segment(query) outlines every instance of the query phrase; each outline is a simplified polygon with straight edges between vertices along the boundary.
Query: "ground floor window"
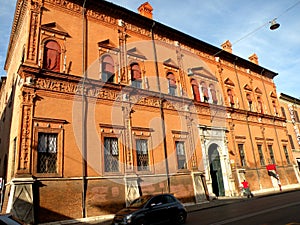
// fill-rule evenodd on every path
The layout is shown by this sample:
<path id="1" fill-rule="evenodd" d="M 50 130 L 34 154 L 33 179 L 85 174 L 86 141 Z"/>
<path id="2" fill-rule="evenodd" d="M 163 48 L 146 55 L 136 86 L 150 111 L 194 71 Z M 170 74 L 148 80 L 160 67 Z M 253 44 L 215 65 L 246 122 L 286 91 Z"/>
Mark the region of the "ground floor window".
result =
<path id="1" fill-rule="evenodd" d="M 147 139 L 137 139 L 136 141 L 136 145 L 137 163 L 137 167 L 139 171 L 149 171 L 149 158 L 148 147 L 148 143 Z"/>
<path id="2" fill-rule="evenodd" d="M 57 144 L 58 134 L 54 133 L 38 133 L 38 153 L 37 172 L 40 173 L 57 173 Z"/>
<path id="3" fill-rule="evenodd" d="M 104 140 L 104 158 L 105 172 L 119 172 L 119 153 L 118 140 L 117 138 L 109 137 L 105 137 Z"/>

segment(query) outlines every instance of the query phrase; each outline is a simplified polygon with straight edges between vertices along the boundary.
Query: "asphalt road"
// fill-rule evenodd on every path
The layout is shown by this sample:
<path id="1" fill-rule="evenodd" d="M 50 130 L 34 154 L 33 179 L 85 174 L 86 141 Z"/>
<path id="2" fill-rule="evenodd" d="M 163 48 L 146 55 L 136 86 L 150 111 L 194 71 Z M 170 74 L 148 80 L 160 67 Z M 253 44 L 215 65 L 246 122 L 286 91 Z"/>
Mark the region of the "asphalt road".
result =
<path id="1" fill-rule="evenodd" d="M 237 225 L 293 225 L 300 224 L 300 191 L 295 191 L 276 195 L 260 197 L 255 197 L 251 199 L 217 207 L 205 209 L 189 213 L 186 225 L 222 225 L 224 224 Z"/>

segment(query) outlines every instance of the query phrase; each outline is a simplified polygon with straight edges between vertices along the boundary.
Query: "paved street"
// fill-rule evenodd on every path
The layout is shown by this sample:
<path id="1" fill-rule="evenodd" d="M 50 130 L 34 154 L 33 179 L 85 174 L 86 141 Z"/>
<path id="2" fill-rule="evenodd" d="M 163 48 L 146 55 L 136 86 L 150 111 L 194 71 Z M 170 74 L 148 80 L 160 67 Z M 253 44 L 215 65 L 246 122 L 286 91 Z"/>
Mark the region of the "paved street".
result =
<path id="1" fill-rule="evenodd" d="M 245 221 L 241 220 L 236 222 L 235 224 L 247 224 L 248 219 L 250 221 L 248 217 L 243 218 L 242 214 L 246 213 L 242 207 L 245 202 L 248 208 L 252 204 L 253 209 L 257 208 L 254 201 L 261 202 L 258 204 L 262 205 L 266 204 L 271 205 L 270 201 L 265 201 L 273 196 L 279 196 L 283 194 L 300 194 L 300 190 L 296 189 L 292 189 L 290 190 L 285 190 L 281 192 L 277 191 L 272 192 L 263 194 L 259 194 L 255 195 L 253 199 L 248 199 L 244 197 L 225 197 L 210 201 L 205 203 L 199 204 L 186 204 L 186 207 L 189 213 L 188 219 L 186 225 L 198 225 L 199 219 L 196 218 L 201 217 L 201 224 L 214 224 L 209 220 L 211 217 L 211 213 L 218 215 L 218 217 L 222 218 L 222 212 L 229 212 L 225 210 L 219 210 L 219 207 L 226 207 L 230 212 L 225 215 L 235 215 L 231 212 L 239 211 L 240 213 L 235 216 L 235 218 L 245 219 Z M 61 225 L 65 224 L 80 225 L 88 224 L 101 225 L 110 225 L 113 215 L 108 215 L 104 217 L 96 217 L 83 219 L 79 221 L 74 221 L 74 220 L 43 224 L 44 225 Z M 222 223 L 215 223 L 218 224 L 233 224 L 234 220 L 226 217 L 225 216 Z M 209 214 L 208 222 L 206 223 L 202 220 Z M 255 216 L 260 215 L 264 216 L 262 211 L 261 213 L 254 213 Z M 279 207 L 277 212 L 283 212 Z M 207 214 L 207 210 L 214 210 L 211 212 Z M 234 206 L 238 204 L 242 204 L 237 206 L 237 210 Z M 274 208 L 275 214 L 277 209 L 278 208 Z M 265 209 L 260 208 L 260 212 Z M 289 205 L 293 208 L 295 205 Z M 285 200 L 289 202 L 289 199 Z M 281 199 L 279 203 L 282 203 Z M 216 216 L 212 217 L 216 219 Z M 279 215 L 281 213 L 276 213 Z M 297 209 L 298 211 L 299 204 Z M 277 201 L 279 201 L 277 197 Z M 288 206 L 284 208 L 288 208 Z M 196 214 L 199 213 L 199 215 Z"/>

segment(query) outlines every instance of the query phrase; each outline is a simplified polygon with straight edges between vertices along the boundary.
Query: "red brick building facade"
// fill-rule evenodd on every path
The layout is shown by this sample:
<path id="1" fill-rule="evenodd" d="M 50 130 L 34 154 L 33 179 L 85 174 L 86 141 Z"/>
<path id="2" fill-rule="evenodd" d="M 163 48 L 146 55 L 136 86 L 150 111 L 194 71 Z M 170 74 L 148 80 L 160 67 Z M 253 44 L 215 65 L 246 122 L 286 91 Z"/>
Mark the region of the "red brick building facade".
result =
<path id="1" fill-rule="evenodd" d="M 273 79 L 277 74 L 259 65 L 255 54 L 246 60 L 232 54 L 230 41 L 225 42 L 221 49 L 166 26 L 152 19 L 151 7 L 147 2 L 139 8 L 141 15 L 105 1 L 61 0 L 18 0 L 5 67 L 8 75 L 1 87 L 1 172 L 6 185 L 2 192 L 2 211 L 12 212 L 28 223 L 38 223 L 102 215 L 113 213 L 141 194 L 170 192 L 184 202 L 201 202 L 210 200 L 212 196 L 236 196 L 240 194 L 239 185 L 244 178 L 248 180 L 254 193 L 276 190 L 277 186 L 271 172 L 280 176 L 283 189 L 298 185 L 285 119 L 281 113 L 275 85 Z M 270 172 L 265 168 L 272 164 Z"/>

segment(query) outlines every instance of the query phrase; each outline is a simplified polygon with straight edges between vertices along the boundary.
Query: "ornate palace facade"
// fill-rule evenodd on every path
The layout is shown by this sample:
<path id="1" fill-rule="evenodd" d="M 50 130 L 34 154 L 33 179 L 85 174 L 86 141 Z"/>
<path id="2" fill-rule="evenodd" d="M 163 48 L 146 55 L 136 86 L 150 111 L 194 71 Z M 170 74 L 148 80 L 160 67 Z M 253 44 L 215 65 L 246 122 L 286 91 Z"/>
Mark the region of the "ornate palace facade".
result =
<path id="1" fill-rule="evenodd" d="M 229 41 L 225 42 L 221 49 L 166 26 L 152 19 L 152 7 L 147 2 L 139 7 L 139 14 L 105 1 L 55 0 L 18 0 L 11 35 L 5 67 L 8 73 L 1 86 L 1 174 L 6 185 L 2 190 L 2 211 L 11 212 L 28 223 L 38 223 L 102 215 L 113 213 L 141 194 L 170 192 L 184 202 L 198 203 L 209 200 L 215 196 L 239 196 L 241 180 L 247 179 L 254 193 L 277 190 L 276 175 L 280 177 L 283 189 L 298 185 L 294 160 L 284 117 L 281 112 L 273 78 L 278 74 L 259 65 L 255 54 L 246 60 L 234 55 Z"/>

